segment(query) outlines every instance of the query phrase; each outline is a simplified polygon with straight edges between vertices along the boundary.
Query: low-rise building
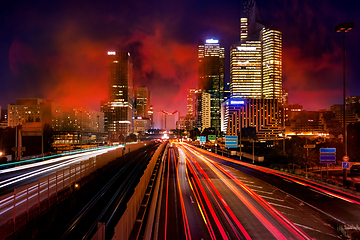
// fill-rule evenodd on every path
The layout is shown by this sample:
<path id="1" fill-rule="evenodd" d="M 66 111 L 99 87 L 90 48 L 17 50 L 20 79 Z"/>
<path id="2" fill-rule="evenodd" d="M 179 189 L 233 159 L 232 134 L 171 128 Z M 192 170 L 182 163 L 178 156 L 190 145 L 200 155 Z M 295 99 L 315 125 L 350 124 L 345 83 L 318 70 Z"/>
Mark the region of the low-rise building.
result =
<path id="1" fill-rule="evenodd" d="M 273 140 L 278 138 L 280 133 L 279 124 L 279 101 L 276 99 L 242 99 L 244 100 L 236 99 L 237 100 L 231 99 L 226 104 L 225 114 L 227 117 L 227 122 L 226 135 L 237 135 L 240 133 L 240 129 L 245 128 L 251 127 L 255 128 L 257 137 L 260 140 Z"/>
<path id="2" fill-rule="evenodd" d="M 84 144 L 97 142 L 105 140 L 104 131 L 104 113 L 96 111 L 88 110 L 82 107 L 75 107 L 58 104 L 47 100 L 35 98 L 25 98 L 21 99 L 17 99 L 15 104 L 8 104 L 8 127 L 14 127 L 28 123 L 38 122 L 41 126 L 48 125 L 54 132 L 54 145 Z"/>

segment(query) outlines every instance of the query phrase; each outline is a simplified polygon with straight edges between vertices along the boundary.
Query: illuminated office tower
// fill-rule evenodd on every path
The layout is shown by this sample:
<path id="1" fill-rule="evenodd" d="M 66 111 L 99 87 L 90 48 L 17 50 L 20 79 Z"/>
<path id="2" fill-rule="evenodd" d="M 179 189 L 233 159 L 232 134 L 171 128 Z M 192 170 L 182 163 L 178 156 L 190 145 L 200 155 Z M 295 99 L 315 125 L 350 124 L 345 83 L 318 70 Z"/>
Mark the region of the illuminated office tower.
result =
<path id="1" fill-rule="evenodd" d="M 193 117 L 194 113 L 194 98 L 196 89 L 190 88 L 192 89 L 187 89 L 187 116 L 189 117 Z"/>
<path id="2" fill-rule="evenodd" d="M 212 39 L 208 39 L 206 40 L 199 40 L 198 52 L 199 66 L 199 75 L 198 82 L 199 88 L 205 92 L 210 94 L 210 126 L 215 128 L 217 131 L 217 133 L 220 133 L 221 117 L 221 103 L 223 102 L 224 94 L 224 46 L 223 41 Z"/>
<path id="3" fill-rule="evenodd" d="M 206 128 L 212 127 L 211 126 L 211 114 L 210 110 L 211 100 L 211 95 L 208 93 L 202 90 L 198 90 L 195 94 L 195 124 L 197 128 L 201 131 L 202 131 Z"/>
<path id="4" fill-rule="evenodd" d="M 230 90 L 231 98 L 262 98 L 262 51 L 261 41 L 257 40 L 250 40 L 245 42 L 238 45 L 232 47 L 230 53 Z"/>
<path id="5" fill-rule="evenodd" d="M 150 92 L 147 87 L 143 86 L 138 86 L 135 92 L 135 102 L 136 108 L 135 106 L 136 112 L 134 122 L 134 131 L 135 133 L 144 132 L 152 128 L 152 113 L 151 115 L 152 110 L 150 110 Z"/>
<path id="6" fill-rule="evenodd" d="M 246 39 L 248 35 L 248 23 L 247 18 L 241 18 L 240 21 L 240 40 Z"/>
<path id="7" fill-rule="evenodd" d="M 149 118 L 149 112 L 148 114 L 150 103 L 150 91 L 148 91 L 147 87 L 143 86 L 139 86 L 141 87 L 137 87 L 136 92 L 136 100 L 135 98 L 136 104 L 136 117 L 145 118 Z"/>
<path id="8" fill-rule="evenodd" d="M 273 28 L 265 28 L 262 30 L 263 56 L 263 93 L 265 98 L 269 98 L 280 99 L 282 98 L 282 36 L 281 32 L 277 29 Z"/>
<path id="9" fill-rule="evenodd" d="M 281 106 L 283 98 L 282 89 L 282 34 L 279 28 L 260 20 L 255 1 L 245 1 L 245 7 L 247 18 L 240 18 L 240 42 L 233 45 L 230 50 L 230 98 L 223 106 L 223 111 L 224 121 L 223 128 L 229 135 L 237 135 L 241 128 L 249 127 L 255 128 L 258 139 L 276 139 L 280 133 L 280 126 L 285 127 L 281 120 L 284 114 L 283 109 Z M 245 104 L 230 104 L 233 102 L 242 102 L 243 100 Z"/>
<path id="10" fill-rule="evenodd" d="M 134 113 L 133 104 L 133 65 L 130 53 L 126 52 L 108 52 L 108 101 L 102 102 L 101 108 L 105 115 L 105 131 L 107 131 L 111 141 L 121 141 L 132 132 L 133 126 L 133 111 Z"/>
<path id="11" fill-rule="evenodd" d="M 232 46 L 230 52 L 230 90 L 232 98 L 255 98 L 278 99 L 281 101 L 282 91 L 282 34 L 279 28 L 260 20 L 256 6 L 256 4 L 254 4 L 248 18 L 241 18 L 240 31 L 240 42 Z"/>

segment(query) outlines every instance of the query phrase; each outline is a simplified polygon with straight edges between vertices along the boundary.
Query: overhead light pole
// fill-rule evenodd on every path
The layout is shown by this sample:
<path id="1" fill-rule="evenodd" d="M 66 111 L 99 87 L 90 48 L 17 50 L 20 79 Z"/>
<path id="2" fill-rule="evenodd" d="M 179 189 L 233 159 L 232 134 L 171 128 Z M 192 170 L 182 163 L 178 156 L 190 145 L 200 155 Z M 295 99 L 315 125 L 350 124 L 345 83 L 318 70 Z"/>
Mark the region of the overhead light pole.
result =
<path id="1" fill-rule="evenodd" d="M 350 31 L 350 30 L 354 28 L 354 22 L 342 22 L 335 27 L 335 31 L 338 32 L 343 32 L 343 128 L 344 134 L 343 132 L 344 146 L 344 157 L 348 158 L 347 145 L 347 132 L 346 111 L 346 72 L 345 68 L 346 64 L 345 55 L 345 33 Z M 345 186 L 347 178 L 347 171 L 345 167 L 343 170 L 343 185 Z"/>

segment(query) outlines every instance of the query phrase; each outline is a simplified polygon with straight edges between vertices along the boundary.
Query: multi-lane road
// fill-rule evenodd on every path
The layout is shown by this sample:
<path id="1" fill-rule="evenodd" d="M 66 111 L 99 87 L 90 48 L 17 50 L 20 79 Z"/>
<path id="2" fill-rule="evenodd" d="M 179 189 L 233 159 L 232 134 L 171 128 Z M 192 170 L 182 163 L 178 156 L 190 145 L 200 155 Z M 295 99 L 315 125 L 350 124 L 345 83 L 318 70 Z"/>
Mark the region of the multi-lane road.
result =
<path id="1" fill-rule="evenodd" d="M 341 239 L 336 229 L 336 223 L 348 226 L 354 225 L 359 222 L 360 210 L 360 198 L 356 196 L 294 176 L 245 163 L 208 152 L 180 142 L 169 149 L 164 173 L 159 224 L 156 233 L 157 239 L 314 239 Z"/>
<path id="2" fill-rule="evenodd" d="M 354 227 L 360 223 L 360 199 L 359 195 L 348 193 L 332 187 L 310 181 L 304 178 L 221 156 L 185 143 L 174 143 L 167 152 L 162 181 L 159 215 L 153 239 L 342 239 L 335 226 Z M 89 158 L 88 154 L 102 154 L 106 149 L 77 155 L 70 155 L 47 161 L 10 169 L 0 170 L 0 193 L 5 194 L 20 186 L 27 184 L 75 163 Z"/>
<path id="3" fill-rule="evenodd" d="M 68 167 L 91 157 L 95 157 L 108 151 L 122 146 L 110 148 L 105 148 L 71 155 L 67 155 L 44 161 L 11 168 L 5 169 L 0 170 L 0 196 L 12 192 L 16 188 L 34 182 L 36 182 L 39 178 L 50 175 L 60 170 Z"/>

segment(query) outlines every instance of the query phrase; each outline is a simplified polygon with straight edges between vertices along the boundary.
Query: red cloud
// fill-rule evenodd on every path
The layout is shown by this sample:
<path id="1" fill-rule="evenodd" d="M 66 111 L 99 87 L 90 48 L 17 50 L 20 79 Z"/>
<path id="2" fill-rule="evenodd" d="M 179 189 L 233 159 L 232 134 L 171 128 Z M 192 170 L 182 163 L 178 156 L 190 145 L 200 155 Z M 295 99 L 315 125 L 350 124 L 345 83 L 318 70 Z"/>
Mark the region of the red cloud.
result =
<path id="1" fill-rule="evenodd" d="M 136 31 L 129 37 L 118 37 L 111 39 L 109 43 L 93 40 L 84 36 L 74 23 L 64 25 L 53 38 L 52 51 L 42 54 L 36 53 L 30 48 L 18 41 L 14 42 L 9 58 L 14 73 L 20 72 L 16 68 L 23 63 L 48 74 L 44 76 L 39 76 L 40 79 L 32 79 L 36 82 L 43 82 L 38 86 L 42 96 L 31 96 L 50 99 L 62 104 L 79 106 L 83 106 L 92 109 L 99 110 L 100 101 L 107 97 L 107 50 L 129 51 L 133 57 L 134 67 L 134 86 L 147 86 L 151 93 L 151 102 L 155 109 L 171 111 L 179 110 L 182 115 L 186 115 L 186 88 L 197 87 L 197 50 L 196 45 L 182 44 L 173 39 L 167 37 L 165 28 L 161 25 L 154 27 L 154 33 L 147 33 L 140 31 Z M 31 88 L 27 92 L 34 92 Z"/>
<path id="2" fill-rule="evenodd" d="M 296 47 L 292 47 L 290 48 L 285 48 L 283 53 L 284 57 L 283 65 L 284 67 L 283 77 L 284 75 L 283 87 L 289 90 L 290 103 L 298 103 L 304 106 L 305 109 L 310 110 L 315 110 L 329 108 L 331 104 L 340 103 L 342 98 L 341 94 L 342 80 L 342 65 L 339 59 L 341 59 L 342 53 L 338 47 L 333 53 L 324 53 L 317 57 L 305 56 L 300 48 Z"/>
<path id="3" fill-rule="evenodd" d="M 158 25 L 153 35 L 147 34 L 143 32 L 136 31 L 131 38 L 127 41 L 127 45 L 131 45 L 135 43 L 139 43 L 140 47 L 137 49 L 138 53 L 135 57 L 134 61 L 135 77 L 135 85 L 144 85 L 148 87 L 151 92 L 151 101 L 155 109 L 171 111 L 179 110 L 182 115 L 186 115 L 186 94 L 187 88 L 193 87 L 197 87 L 197 49 L 196 45 L 192 45 L 182 44 L 177 41 L 166 36 L 165 29 L 162 25 Z M 136 66 L 137 62 L 140 65 Z"/>

